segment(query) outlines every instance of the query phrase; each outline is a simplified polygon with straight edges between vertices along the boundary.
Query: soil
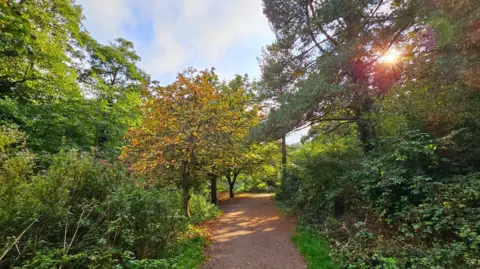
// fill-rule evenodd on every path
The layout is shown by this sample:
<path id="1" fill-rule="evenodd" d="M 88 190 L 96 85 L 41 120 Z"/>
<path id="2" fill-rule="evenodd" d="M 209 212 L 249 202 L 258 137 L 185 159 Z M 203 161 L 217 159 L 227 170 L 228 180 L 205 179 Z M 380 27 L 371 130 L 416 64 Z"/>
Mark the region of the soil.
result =
<path id="1" fill-rule="evenodd" d="M 202 265 L 202 269 L 238 269 L 243 268 L 260 269 L 299 269 L 306 268 L 306 264 L 297 251 L 290 239 L 295 229 L 294 222 L 278 213 L 271 194 L 243 194 L 233 199 L 221 200 L 220 205 L 223 213 L 214 226 L 212 234 L 212 244 L 207 251 L 209 260 Z"/>

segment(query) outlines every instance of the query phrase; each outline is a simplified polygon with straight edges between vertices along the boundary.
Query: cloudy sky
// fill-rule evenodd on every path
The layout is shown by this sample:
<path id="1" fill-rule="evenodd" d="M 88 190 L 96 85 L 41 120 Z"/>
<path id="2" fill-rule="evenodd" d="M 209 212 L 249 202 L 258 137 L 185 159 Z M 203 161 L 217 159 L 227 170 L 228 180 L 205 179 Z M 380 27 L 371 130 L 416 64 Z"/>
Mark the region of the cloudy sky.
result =
<path id="1" fill-rule="evenodd" d="M 274 36 L 262 11 L 261 0 L 105 0 L 77 0 L 83 7 L 86 19 L 84 23 L 87 29 L 98 40 L 105 43 L 119 37 L 123 37 L 134 42 L 137 52 L 142 58 L 141 67 L 162 83 L 170 83 L 175 77 L 176 73 L 187 67 L 192 66 L 200 69 L 215 67 L 221 76 L 228 78 L 236 74 L 248 74 L 252 77 L 259 78 L 259 70 L 256 58 L 260 56 L 261 48 L 273 41 Z"/>
<path id="2" fill-rule="evenodd" d="M 230 78 L 237 74 L 247 74 L 252 78 L 259 78 L 260 72 L 257 61 L 262 48 L 274 40 L 274 36 L 270 29 L 267 19 L 263 14 L 261 0 L 77 0 L 77 3 L 83 6 L 83 11 L 86 18 L 84 24 L 87 30 L 98 40 L 103 43 L 107 43 L 118 37 L 123 37 L 135 43 L 137 53 L 142 57 L 140 66 L 163 84 L 167 84 L 173 81 L 177 73 L 188 67 L 193 67 L 200 69 L 215 67 L 219 75 L 223 78 Z M 295 135 L 289 138 L 290 143 L 299 140 L 300 135 Z"/>

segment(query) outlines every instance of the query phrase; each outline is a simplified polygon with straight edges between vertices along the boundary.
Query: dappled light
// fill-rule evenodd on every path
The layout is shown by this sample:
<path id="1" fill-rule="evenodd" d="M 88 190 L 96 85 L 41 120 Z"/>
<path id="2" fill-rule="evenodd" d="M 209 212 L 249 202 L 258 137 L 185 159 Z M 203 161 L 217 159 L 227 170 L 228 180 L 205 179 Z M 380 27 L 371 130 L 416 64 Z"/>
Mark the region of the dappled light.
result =
<path id="1" fill-rule="evenodd" d="M 480 0 L 472 0 L 166 0 L 148 1 L 54 0 L 0 0 L 0 268 L 39 269 L 47 268 L 204 269 L 326 269 L 345 268 L 378 269 L 449 268 L 480 269 Z"/>
<path id="2" fill-rule="evenodd" d="M 211 268 L 261 268 L 261 266 L 276 268 L 305 268 L 305 265 L 299 256 L 290 240 L 290 237 L 294 231 L 293 223 L 284 217 L 280 217 L 279 213 L 276 209 L 271 195 L 244 194 L 241 198 L 237 198 L 225 201 L 220 205 L 224 215 L 216 222 L 212 238 L 212 246 L 209 251 L 210 259 L 201 267 L 206 269 Z"/>

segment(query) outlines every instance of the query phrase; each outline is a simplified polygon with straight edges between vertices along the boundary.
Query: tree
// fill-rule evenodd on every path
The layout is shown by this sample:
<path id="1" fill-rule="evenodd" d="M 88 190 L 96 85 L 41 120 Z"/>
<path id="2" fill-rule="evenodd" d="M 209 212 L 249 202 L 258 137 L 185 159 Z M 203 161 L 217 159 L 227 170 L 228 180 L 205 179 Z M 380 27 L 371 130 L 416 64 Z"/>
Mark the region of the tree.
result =
<path id="1" fill-rule="evenodd" d="M 47 1 L 10 1 L 1 1 L 0 6 L 0 67 L 0 124 L 17 124 L 28 136 L 30 147 L 37 151 L 43 150 L 53 152 L 60 150 L 65 145 L 89 148 L 88 128 L 83 116 L 86 104 L 82 91 L 77 82 L 77 72 L 74 63 L 77 58 L 77 51 L 82 47 L 81 32 L 81 8 L 70 0 Z"/>
<path id="2" fill-rule="evenodd" d="M 469 169 L 479 163 L 478 138 L 480 119 L 477 108 L 480 103 L 479 95 L 480 89 L 479 77 L 480 71 L 480 40 L 478 32 L 480 24 L 479 14 L 480 2 L 460 1 L 455 2 L 441 1 L 430 2 L 426 1 L 417 11 L 418 15 L 417 24 L 418 31 L 408 37 L 409 64 L 405 68 L 398 85 L 391 94 L 387 95 L 382 110 L 383 112 L 379 120 L 381 125 L 380 132 L 389 136 L 401 134 L 408 130 L 419 130 L 443 141 L 441 155 L 464 169 Z"/>
<path id="3" fill-rule="evenodd" d="M 413 23 L 415 16 L 416 1 L 391 1 L 375 0 L 359 1 L 355 0 L 339 1 L 330 0 L 321 2 L 310 0 L 264 0 L 264 12 L 268 18 L 277 38 L 273 44 L 267 47 L 260 62 L 262 70 L 262 85 L 267 92 L 274 92 L 281 88 L 283 92 L 277 99 L 278 104 L 262 127 L 263 132 L 274 138 L 279 138 L 284 134 L 302 126 L 322 122 L 355 123 L 365 153 L 371 151 L 376 135 L 372 117 L 377 108 L 375 105 L 398 79 L 398 67 L 393 68 L 381 62 L 382 56 L 404 42 L 408 33 L 414 31 Z"/>
<path id="4" fill-rule="evenodd" d="M 225 161 L 224 168 L 224 174 L 229 186 L 229 192 L 230 198 L 234 198 L 234 193 L 233 191 L 239 175 L 245 172 L 255 166 L 259 165 L 261 161 L 261 157 L 255 152 L 251 143 L 245 143 L 238 145 L 231 151 L 229 155 L 229 159 Z"/>
<path id="5" fill-rule="evenodd" d="M 83 19 L 81 7 L 70 0 L 40 1 L 15 1 L 0 1 L 0 62 L 0 124 L 17 125 L 28 137 L 28 146 L 36 152 L 44 151 L 53 153 L 74 148 L 89 150 L 94 147 L 109 157 L 117 157 L 124 133 L 129 127 L 136 124 L 140 116 L 135 107 L 141 104 L 141 92 L 144 84 L 150 84 L 150 78 L 136 66 L 140 59 L 136 54 L 132 43 L 121 38 L 108 45 L 99 44 L 82 27 L 81 20 Z"/>
<path id="6" fill-rule="evenodd" d="M 233 189 L 238 176 L 242 172 L 256 161 L 252 156 L 248 154 L 249 149 L 252 143 L 247 135 L 250 130 L 260 122 L 261 116 L 259 111 L 259 107 L 253 97 L 252 90 L 252 86 L 248 81 L 248 77 L 238 76 L 228 83 L 224 83 L 222 89 L 222 95 L 229 99 L 228 104 L 229 108 L 228 110 L 234 112 L 230 117 L 230 121 L 233 127 L 242 131 L 233 133 L 222 140 L 222 150 L 218 160 L 221 173 L 228 179 L 230 194 L 230 198 L 234 198 Z"/>
<path id="7" fill-rule="evenodd" d="M 84 36 L 88 61 L 88 68 L 83 68 L 80 80 L 84 85 L 89 94 L 95 97 L 91 102 L 96 117 L 93 123 L 94 129 L 94 145 L 102 152 L 107 151 L 113 151 L 120 145 L 121 139 L 129 127 L 133 126 L 140 119 L 140 114 L 131 112 L 138 112 L 142 101 L 142 88 L 149 83 L 150 77 L 136 65 L 141 59 L 135 52 L 133 43 L 122 38 L 117 39 L 108 45 L 104 45 L 100 44 L 89 36 Z"/>
<path id="8" fill-rule="evenodd" d="M 205 71 L 199 72 L 189 69 L 177 76 L 177 80 L 169 86 L 152 88 L 153 98 L 149 100 L 145 106 L 146 114 L 142 123 L 138 128 L 134 128 L 129 131 L 128 138 L 131 144 L 124 148 L 123 159 L 131 163 L 132 171 L 152 177 L 156 175 L 165 184 L 174 184 L 182 189 L 185 215 L 190 216 L 189 204 L 191 187 L 196 183 L 203 180 L 207 174 L 212 172 L 219 161 L 218 155 L 225 147 L 226 141 L 233 142 L 239 137 L 245 137 L 248 131 L 245 127 L 242 115 L 249 114 L 255 114 L 256 110 L 245 111 L 245 106 L 238 104 L 245 104 L 245 93 L 240 87 L 231 92 L 228 87 L 222 86 L 213 71 Z"/>
<path id="9" fill-rule="evenodd" d="M 265 78 L 259 85 L 258 89 L 259 99 L 263 101 L 268 109 L 270 106 L 270 112 L 275 113 L 276 106 L 278 104 L 286 90 L 280 85 L 269 87 Z M 283 133 L 281 132 L 273 136 L 277 138 L 280 136 L 281 142 L 281 148 L 282 180 L 285 179 L 286 174 L 287 160 L 287 144 L 286 142 L 287 132 L 284 131 Z M 272 135 L 268 129 L 266 130 L 259 131 L 254 135 L 258 138 L 256 139 L 265 140 L 265 136 Z M 263 126 L 259 126 L 258 128 Z"/>
<path id="10" fill-rule="evenodd" d="M 275 162 L 275 158 L 279 156 L 274 153 L 279 150 L 276 144 L 270 143 L 259 144 L 252 141 L 245 141 L 236 145 L 235 149 L 230 152 L 228 160 L 225 160 L 223 168 L 224 170 L 224 175 L 227 180 L 229 187 L 229 192 L 230 198 L 234 198 L 234 188 L 241 174 L 247 175 L 258 174 L 259 171 L 265 172 L 265 166 L 272 165 L 272 161 Z M 277 174 L 276 171 L 274 171 L 276 178 Z M 269 176 L 264 174 L 260 176 Z"/>
<path id="11" fill-rule="evenodd" d="M 218 139 L 218 148 L 216 156 L 212 161 L 214 163 L 210 166 L 212 202 L 216 200 L 216 181 L 219 177 L 226 176 L 230 184 L 230 195 L 233 199 L 233 189 L 237 176 L 240 173 L 238 163 L 247 161 L 243 159 L 246 147 L 252 144 L 248 136 L 250 129 L 259 123 L 262 116 L 259 111 L 259 107 L 253 95 L 253 86 L 249 83 L 247 75 L 243 77 L 238 75 L 234 79 L 228 82 L 223 82 L 220 87 L 220 93 L 227 104 L 228 104 L 225 116 L 227 117 L 231 131 L 225 134 L 219 134 Z"/>

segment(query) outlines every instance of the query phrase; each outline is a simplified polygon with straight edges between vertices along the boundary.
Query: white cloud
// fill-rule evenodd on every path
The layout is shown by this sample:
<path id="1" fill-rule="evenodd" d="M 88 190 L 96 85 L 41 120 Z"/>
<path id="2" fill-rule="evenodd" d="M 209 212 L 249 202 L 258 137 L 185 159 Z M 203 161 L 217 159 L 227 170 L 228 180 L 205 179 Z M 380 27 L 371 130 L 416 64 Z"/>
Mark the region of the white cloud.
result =
<path id="1" fill-rule="evenodd" d="M 201 1 L 195 0 L 183 0 L 181 1 L 182 9 L 182 13 L 185 18 L 189 19 L 194 17 L 198 15 L 205 14 L 211 6 L 214 1 L 212 0 L 205 0 Z"/>
<path id="2" fill-rule="evenodd" d="M 79 0 L 78 3 L 82 5 L 84 14 L 86 18 L 85 25 L 88 31 L 94 32 L 97 39 L 103 42 L 105 42 L 126 34 L 122 27 L 127 24 L 133 25 L 136 23 L 133 14 L 129 8 L 132 1 L 128 0 Z"/>
<path id="3" fill-rule="evenodd" d="M 186 67 L 192 66 L 202 68 L 216 66 L 226 57 L 242 57 L 238 55 L 226 55 L 231 48 L 239 44 L 255 41 L 266 36 L 271 35 L 268 23 L 262 12 L 261 0 L 119 0 L 78 0 L 79 4 L 84 5 L 84 12 L 87 18 L 86 27 L 100 41 L 111 40 L 119 36 L 123 36 L 133 41 L 140 39 L 135 33 L 129 33 L 124 29 L 128 27 L 133 28 L 147 22 L 152 26 L 146 34 L 152 42 L 135 42 L 142 60 L 141 66 L 155 76 L 161 76 L 177 72 Z M 250 55 L 247 57 L 254 57 L 258 55 Z"/>
<path id="4" fill-rule="evenodd" d="M 142 67 L 151 73 L 162 74 L 181 69 L 183 63 L 184 63 L 191 57 L 191 53 L 177 41 L 171 33 L 160 28 L 155 30 L 155 38 L 153 43 L 147 46 L 143 52 L 147 58 L 142 61 Z"/>

